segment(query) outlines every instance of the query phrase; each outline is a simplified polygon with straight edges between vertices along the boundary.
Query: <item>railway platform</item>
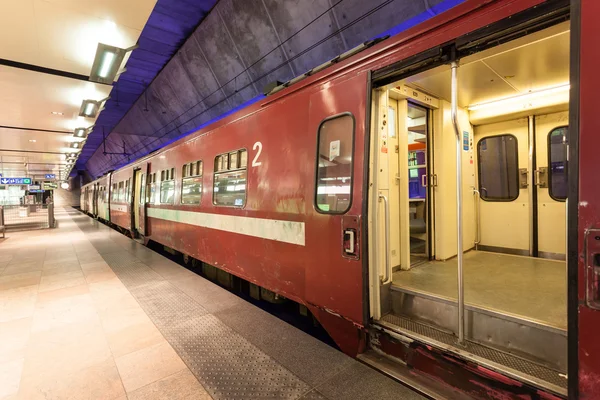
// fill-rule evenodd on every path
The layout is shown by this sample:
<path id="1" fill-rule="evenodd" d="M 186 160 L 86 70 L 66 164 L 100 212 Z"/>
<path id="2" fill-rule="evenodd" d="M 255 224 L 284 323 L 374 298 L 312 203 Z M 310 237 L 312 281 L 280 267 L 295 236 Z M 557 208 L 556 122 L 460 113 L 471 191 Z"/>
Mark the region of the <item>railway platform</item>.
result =
<path id="1" fill-rule="evenodd" d="M 28 232 L 13 232 L 0 242 L 0 399 L 248 399 L 252 398 L 315 399 L 420 399 L 420 395 L 246 301 L 72 208 L 56 207 L 57 229 Z"/>

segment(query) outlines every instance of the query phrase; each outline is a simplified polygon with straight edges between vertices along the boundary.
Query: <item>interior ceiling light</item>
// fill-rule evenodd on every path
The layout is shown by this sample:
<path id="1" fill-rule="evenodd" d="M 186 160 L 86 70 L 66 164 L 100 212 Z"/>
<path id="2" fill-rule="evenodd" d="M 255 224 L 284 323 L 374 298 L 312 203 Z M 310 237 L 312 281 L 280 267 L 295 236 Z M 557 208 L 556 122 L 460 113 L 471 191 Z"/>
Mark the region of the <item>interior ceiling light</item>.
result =
<path id="1" fill-rule="evenodd" d="M 93 128 L 94 127 L 93 125 L 87 128 L 76 128 L 73 133 L 73 135 L 75 138 L 82 139 L 86 139 L 90 132 Z"/>
<path id="2" fill-rule="evenodd" d="M 61 115 L 61 116 L 65 114 L 61 112 L 52 111 L 51 114 L 56 115 Z"/>
<path id="3" fill-rule="evenodd" d="M 126 54 L 139 46 L 136 45 L 126 49 L 108 45 L 99 42 L 90 75 L 89 80 L 95 82 L 106 84 L 112 84 L 117 74 Z"/>
<path id="4" fill-rule="evenodd" d="M 83 147 L 84 143 L 85 142 L 72 142 L 70 146 L 72 147 L 70 148 L 73 148 L 78 149 Z"/>
<path id="5" fill-rule="evenodd" d="M 80 116 L 88 118 L 95 118 L 98 114 L 101 109 L 101 104 L 110 98 L 106 98 L 99 101 L 92 100 L 88 99 L 84 100 L 83 101 L 78 114 Z"/>
<path id="6" fill-rule="evenodd" d="M 559 86 L 531 92 L 515 96 L 492 101 L 468 106 L 468 111 L 475 111 L 492 108 L 497 109 L 500 107 L 511 106 L 522 106 L 524 109 L 529 108 L 534 100 L 548 98 L 548 96 L 559 94 L 568 93 L 570 88 L 570 84 L 565 84 Z"/>
<path id="7" fill-rule="evenodd" d="M 34 139 L 30 139 L 29 142 L 36 143 L 36 140 Z"/>

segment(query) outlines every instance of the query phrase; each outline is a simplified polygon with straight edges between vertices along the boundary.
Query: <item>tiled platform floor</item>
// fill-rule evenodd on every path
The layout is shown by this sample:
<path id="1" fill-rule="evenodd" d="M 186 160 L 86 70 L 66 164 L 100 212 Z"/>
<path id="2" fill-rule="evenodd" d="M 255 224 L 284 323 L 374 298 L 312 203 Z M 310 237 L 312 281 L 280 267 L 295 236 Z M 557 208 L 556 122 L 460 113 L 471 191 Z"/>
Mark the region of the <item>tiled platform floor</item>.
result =
<path id="1" fill-rule="evenodd" d="M 254 398 L 265 396 L 272 398 L 333 399 L 404 399 L 421 398 L 417 394 L 250 304 L 234 295 L 72 209 L 57 209 L 58 229 L 11 233 L 0 244 L 0 399 L 167 399 Z"/>

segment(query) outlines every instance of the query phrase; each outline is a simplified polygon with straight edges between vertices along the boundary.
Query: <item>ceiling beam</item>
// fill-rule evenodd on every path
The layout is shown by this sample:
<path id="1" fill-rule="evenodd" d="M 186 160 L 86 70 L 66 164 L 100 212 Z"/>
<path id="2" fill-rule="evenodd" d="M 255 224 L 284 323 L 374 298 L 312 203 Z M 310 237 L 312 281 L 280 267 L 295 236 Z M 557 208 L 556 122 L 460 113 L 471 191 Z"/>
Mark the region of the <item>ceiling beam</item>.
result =
<path id="1" fill-rule="evenodd" d="M 42 73 L 63 77 L 73 79 L 85 81 L 89 81 L 89 76 L 65 71 L 24 63 L 0 58 L 0 65 L 37 72 Z"/>
<path id="2" fill-rule="evenodd" d="M 3 129 L 19 130 L 30 131 L 46 132 L 53 133 L 60 133 L 71 134 L 74 132 L 68 131 L 62 131 L 54 130 L 40 129 L 30 128 L 20 127 L 6 126 L 0 125 L 0 128 Z"/>
<path id="3" fill-rule="evenodd" d="M 7 149 L 0 149 L 0 152 L 10 152 L 27 153 L 46 154 L 54 154 L 59 155 L 63 155 L 66 153 L 58 152 L 36 151 L 28 150 L 27 150 Z"/>

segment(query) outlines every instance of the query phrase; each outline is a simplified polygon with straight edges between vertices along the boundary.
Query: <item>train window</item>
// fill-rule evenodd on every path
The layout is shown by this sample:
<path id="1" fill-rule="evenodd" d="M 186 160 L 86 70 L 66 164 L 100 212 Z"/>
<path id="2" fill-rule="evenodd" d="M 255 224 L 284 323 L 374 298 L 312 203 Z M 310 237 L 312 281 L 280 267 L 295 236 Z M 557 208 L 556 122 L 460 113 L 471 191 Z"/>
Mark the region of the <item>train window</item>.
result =
<path id="1" fill-rule="evenodd" d="M 125 186 L 124 190 L 125 194 L 124 199 L 125 202 L 129 202 L 130 200 L 130 179 L 132 178 L 128 178 L 125 182 Z"/>
<path id="2" fill-rule="evenodd" d="M 554 200 L 563 201 L 567 199 L 568 190 L 567 181 L 567 148 L 568 126 L 554 128 L 548 135 L 548 144 L 549 180 L 549 194 Z"/>
<path id="3" fill-rule="evenodd" d="M 479 190 L 481 199 L 488 201 L 513 201 L 519 197 L 518 154 L 518 147 L 517 138 L 509 133 L 497 136 L 487 137 L 479 141 L 477 146 L 478 152 L 478 166 Z"/>
<path id="4" fill-rule="evenodd" d="M 161 179 L 160 185 L 160 204 L 173 204 L 174 200 L 174 189 L 175 185 L 174 178 L 174 168 L 170 169 L 164 170 L 161 173 L 161 178 L 164 176 L 165 180 Z"/>
<path id="5" fill-rule="evenodd" d="M 155 193 L 156 173 L 152 173 L 148 175 L 147 201 L 150 205 L 155 203 L 155 197 L 156 199 Z"/>
<path id="6" fill-rule="evenodd" d="M 142 173 L 140 179 L 140 187 L 139 204 L 142 205 L 143 205 L 146 199 L 145 198 L 145 190 L 146 186 L 145 179 L 145 175 L 146 174 Z"/>
<path id="7" fill-rule="evenodd" d="M 323 120 L 318 131 L 317 176 L 315 201 L 318 212 L 338 214 L 347 212 L 351 205 L 353 166 L 354 129 L 354 118 L 350 113 Z"/>
<path id="8" fill-rule="evenodd" d="M 117 201 L 117 184 L 115 183 L 112 184 L 111 195 L 111 201 Z"/>
<path id="9" fill-rule="evenodd" d="M 219 155 L 215 158 L 215 166 L 213 196 L 213 204 L 221 206 L 244 207 L 246 200 L 247 176 L 247 171 L 246 162 L 241 162 L 247 159 L 247 153 L 245 149 L 239 150 Z"/>
<path id="10" fill-rule="evenodd" d="M 122 182 L 119 182 L 118 187 L 117 201 L 122 202 L 124 202 L 124 181 L 120 181 Z"/>
<path id="11" fill-rule="evenodd" d="M 200 204 L 202 192 L 202 161 L 196 161 L 196 162 L 185 164 L 183 167 L 183 173 L 181 195 L 181 204 L 190 204 L 195 205 Z"/>

